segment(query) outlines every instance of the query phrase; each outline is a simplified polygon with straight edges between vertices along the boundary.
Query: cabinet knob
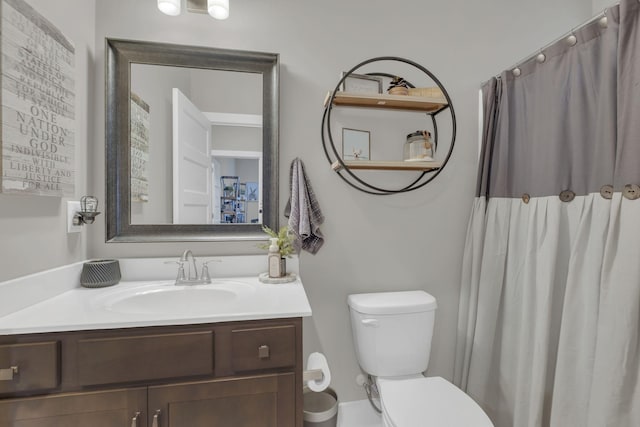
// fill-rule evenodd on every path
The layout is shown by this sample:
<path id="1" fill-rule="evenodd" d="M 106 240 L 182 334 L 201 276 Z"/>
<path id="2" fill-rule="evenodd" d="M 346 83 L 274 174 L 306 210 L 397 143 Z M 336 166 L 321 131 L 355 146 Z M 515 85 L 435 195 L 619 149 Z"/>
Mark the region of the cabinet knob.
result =
<path id="1" fill-rule="evenodd" d="M 159 408 L 155 413 L 153 418 L 152 427 L 159 427 L 159 419 L 161 411 Z"/>
<path id="2" fill-rule="evenodd" d="M 262 345 L 258 347 L 258 357 L 261 359 L 268 359 L 270 356 L 270 349 L 268 345 Z"/>
<path id="3" fill-rule="evenodd" d="M 14 375 L 16 375 L 20 372 L 18 366 L 12 366 L 8 368 L 0 369 L 0 381 L 11 381 L 14 379 Z"/>
<path id="4" fill-rule="evenodd" d="M 133 417 L 131 423 L 131 427 L 138 427 L 138 420 L 141 414 L 140 410 L 139 412 L 138 410 Z"/>

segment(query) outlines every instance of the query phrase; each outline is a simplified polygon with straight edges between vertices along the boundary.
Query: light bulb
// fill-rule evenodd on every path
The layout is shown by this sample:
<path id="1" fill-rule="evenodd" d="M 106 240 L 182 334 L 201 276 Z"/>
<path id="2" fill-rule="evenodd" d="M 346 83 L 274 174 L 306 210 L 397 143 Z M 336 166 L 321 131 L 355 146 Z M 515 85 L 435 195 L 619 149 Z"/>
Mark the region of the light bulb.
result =
<path id="1" fill-rule="evenodd" d="M 223 20 L 228 18 L 229 14 L 229 0 L 208 0 L 208 11 L 209 15 L 216 19 Z"/>
<path id="2" fill-rule="evenodd" d="M 171 16 L 178 16 L 181 12 L 181 0 L 157 0 L 157 5 L 159 10 L 164 13 Z"/>
<path id="3" fill-rule="evenodd" d="M 98 199 L 93 196 L 83 196 L 81 199 L 81 208 L 82 212 L 97 212 L 98 203 Z"/>

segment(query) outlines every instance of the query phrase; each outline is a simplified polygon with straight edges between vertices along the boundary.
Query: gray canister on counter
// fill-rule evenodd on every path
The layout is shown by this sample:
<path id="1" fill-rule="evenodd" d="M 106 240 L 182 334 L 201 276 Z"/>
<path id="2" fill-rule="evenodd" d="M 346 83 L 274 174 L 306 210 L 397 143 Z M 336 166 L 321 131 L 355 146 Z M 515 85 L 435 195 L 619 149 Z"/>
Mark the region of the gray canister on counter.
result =
<path id="1" fill-rule="evenodd" d="M 118 260 L 101 260 L 95 260 L 84 262 L 80 279 L 80 283 L 83 287 L 96 288 L 111 286 L 119 283 L 121 277 L 121 273 Z"/>

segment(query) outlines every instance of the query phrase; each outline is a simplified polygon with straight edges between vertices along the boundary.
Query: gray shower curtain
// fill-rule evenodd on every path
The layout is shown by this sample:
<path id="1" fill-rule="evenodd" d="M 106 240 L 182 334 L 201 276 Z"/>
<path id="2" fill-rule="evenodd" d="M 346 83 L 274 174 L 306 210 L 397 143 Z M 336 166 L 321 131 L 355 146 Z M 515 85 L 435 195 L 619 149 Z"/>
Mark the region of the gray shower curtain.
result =
<path id="1" fill-rule="evenodd" d="M 608 10 L 606 28 L 597 21 L 577 31 L 575 46 L 562 41 L 544 50 L 545 62 L 530 61 L 520 66 L 519 77 L 508 71 L 483 85 L 483 143 L 477 191 L 467 233 L 463 269 L 454 381 L 482 406 L 498 427 L 635 427 L 640 426 L 640 198 L 640 1 L 623 0 L 620 5 Z"/>

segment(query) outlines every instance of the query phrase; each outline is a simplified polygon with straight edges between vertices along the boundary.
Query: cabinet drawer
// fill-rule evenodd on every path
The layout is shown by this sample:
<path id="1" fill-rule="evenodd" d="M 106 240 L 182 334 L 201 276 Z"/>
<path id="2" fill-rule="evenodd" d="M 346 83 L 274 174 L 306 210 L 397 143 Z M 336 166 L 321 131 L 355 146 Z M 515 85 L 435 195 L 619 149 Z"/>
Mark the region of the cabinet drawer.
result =
<path id="1" fill-rule="evenodd" d="M 214 367 L 213 331 L 202 332 L 148 335 L 119 338 L 82 339 L 78 341 L 77 347 L 78 365 L 78 381 L 80 385 L 94 385 L 143 381 L 212 374 Z"/>
<path id="2" fill-rule="evenodd" d="M 0 345 L 0 382 L 0 394 L 28 391 L 44 390 L 58 388 L 60 381 L 60 360 L 59 343 L 56 341 L 21 344 Z M 17 367 L 17 373 L 12 372 L 12 367 Z"/>
<path id="3" fill-rule="evenodd" d="M 247 329 L 237 329 L 232 331 L 232 369 L 237 372 L 276 368 L 291 367 L 295 366 L 295 334 L 296 330 L 294 324 L 281 326 Z"/>

